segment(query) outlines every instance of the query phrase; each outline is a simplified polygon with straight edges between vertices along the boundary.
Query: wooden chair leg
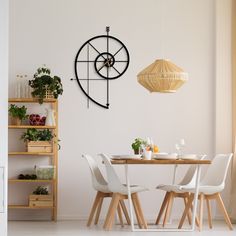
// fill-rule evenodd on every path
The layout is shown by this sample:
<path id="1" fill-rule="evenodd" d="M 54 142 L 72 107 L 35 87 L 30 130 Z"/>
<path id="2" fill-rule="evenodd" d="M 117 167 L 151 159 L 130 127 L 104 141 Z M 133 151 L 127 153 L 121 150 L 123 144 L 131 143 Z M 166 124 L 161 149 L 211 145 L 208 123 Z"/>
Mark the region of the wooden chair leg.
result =
<path id="1" fill-rule="evenodd" d="M 204 194 L 200 194 L 199 197 L 199 201 L 200 199 L 199 204 L 199 231 L 203 230 L 202 229 L 203 221 L 203 208 L 204 198 Z"/>
<path id="2" fill-rule="evenodd" d="M 161 218 L 168 203 L 169 194 L 171 193 L 167 192 L 166 193 L 163 201 L 158 215 L 155 223 L 156 225 L 159 224 Z"/>
<path id="3" fill-rule="evenodd" d="M 102 205 L 104 198 L 105 197 L 100 197 L 98 205 L 96 214 L 95 219 L 95 225 L 99 224 L 98 223 L 99 218 L 101 210 Z"/>
<path id="4" fill-rule="evenodd" d="M 125 217 L 128 225 L 132 224 L 131 223 L 129 215 L 127 209 L 125 205 L 124 200 L 120 200 L 120 204 Z"/>
<path id="5" fill-rule="evenodd" d="M 166 224 L 166 223 L 170 217 L 171 212 L 174 198 L 174 193 L 172 192 L 171 191 L 168 199 L 168 203 L 167 205 L 165 214 L 163 222 L 163 228 Z"/>
<path id="6" fill-rule="evenodd" d="M 233 230 L 233 227 L 231 223 L 230 219 L 226 210 L 222 199 L 219 193 L 217 193 L 216 196 L 216 200 L 219 206 L 219 207 L 223 214 L 226 222 L 230 230 Z"/>
<path id="7" fill-rule="evenodd" d="M 192 221 L 191 223 L 191 213 L 190 210 L 187 214 L 187 218 L 188 218 L 189 225 L 191 225 Z M 185 197 L 183 198 L 185 207 L 186 208 L 188 200 L 188 197 Z"/>
<path id="8" fill-rule="evenodd" d="M 194 194 L 190 194 L 189 199 L 187 205 L 188 206 L 186 206 L 180 221 L 178 227 L 178 229 L 181 229 L 183 225 L 185 219 L 187 215 L 187 214 L 191 208 L 194 197 Z"/>
<path id="9" fill-rule="evenodd" d="M 89 218 L 87 222 L 87 223 L 88 228 L 91 224 L 93 217 L 98 205 L 100 198 L 102 194 L 101 192 L 97 192 L 94 202 L 92 208 L 90 212 Z"/>
<path id="10" fill-rule="evenodd" d="M 142 224 L 145 230 L 146 228 L 147 230 L 147 223 L 144 217 L 143 212 L 142 210 L 140 201 L 137 193 L 135 193 L 133 194 L 136 200 L 136 202 L 139 213 Z"/>
<path id="11" fill-rule="evenodd" d="M 123 220 L 121 206 L 119 201 L 117 208 L 118 215 L 121 226 L 124 227 L 124 225 Z"/>
<path id="12" fill-rule="evenodd" d="M 106 230 L 110 230 L 112 227 L 114 221 L 115 215 L 118 205 L 120 198 L 120 194 L 118 193 L 114 193 L 112 196 L 112 198 L 108 211 L 104 224 L 103 228 Z"/>
<path id="13" fill-rule="evenodd" d="M 212 229 L 212 218 L 211 209 L 210 202 L 208 198 L 206 198 L 206 202 L 208 214 L 208 220 L 209 228 Z"/>
<path id="14" fill-rule="evenodd" d="M 139 228 L 142 228 L 142 221 L 140 217 L 139 211 L 137 205 L 136 199 L 133 194 L 131 195 L 134 209 L 138 225 L 139 225 Z"/>

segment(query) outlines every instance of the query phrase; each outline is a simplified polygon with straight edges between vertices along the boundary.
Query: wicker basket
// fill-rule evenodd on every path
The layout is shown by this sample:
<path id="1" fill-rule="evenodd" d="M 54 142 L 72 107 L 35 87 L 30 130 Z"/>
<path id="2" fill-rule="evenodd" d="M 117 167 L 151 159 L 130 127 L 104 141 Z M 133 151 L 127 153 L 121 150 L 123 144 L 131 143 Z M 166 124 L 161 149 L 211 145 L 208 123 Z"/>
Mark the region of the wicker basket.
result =
<path id="1" fill-rule="evenodd" d="M 44 98 L 48 99 L 46 98 L 54 98 L 53 93 L 49 90 L 47 88 L 46 93 L 44 97 Z"/>

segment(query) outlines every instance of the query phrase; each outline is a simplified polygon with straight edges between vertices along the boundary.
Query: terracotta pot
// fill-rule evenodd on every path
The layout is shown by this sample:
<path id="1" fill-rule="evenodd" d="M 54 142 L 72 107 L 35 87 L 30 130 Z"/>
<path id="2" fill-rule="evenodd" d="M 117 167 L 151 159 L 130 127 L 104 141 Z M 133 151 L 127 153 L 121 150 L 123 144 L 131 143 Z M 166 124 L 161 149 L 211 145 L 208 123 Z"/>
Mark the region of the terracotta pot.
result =
<path id="1" fill-rule="evenodd" d="M 18 117 L 11 117 L 11 124 L 14 125 L 20 126 L 22 122 Z"/>

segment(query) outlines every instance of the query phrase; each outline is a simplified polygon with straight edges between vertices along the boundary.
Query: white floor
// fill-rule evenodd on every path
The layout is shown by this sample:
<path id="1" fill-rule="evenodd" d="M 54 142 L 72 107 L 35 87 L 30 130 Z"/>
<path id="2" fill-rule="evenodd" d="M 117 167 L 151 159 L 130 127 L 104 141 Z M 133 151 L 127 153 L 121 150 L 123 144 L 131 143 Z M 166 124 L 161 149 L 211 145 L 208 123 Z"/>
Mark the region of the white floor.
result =
<path id="1" fill-rule="evenodd" d="M 130 228 L 126 225 L 123 229 L 119 225 L 115 225 L 112 231 L 104 231 L 102 228 L 102 224 L 88 228 L 86 226 L 86 221 L 59 221 L 55 223 L 53 222 L 41 222 L 9 221 L 9 227 L 8 236 L 70 236 L 100 236 L 98 235 L 123 236 L 131 235 L 136 236 L 136 235 L 143 236 L 150 236 L 158 234 L 161 235 L 173 236 L 178 235 L 180 236 L 184 234 L 186 236 L 219 236 L 223 235 L 226 236 L 236 236 L 236 225 L 234 231 L 229 230 L 224 222 L 214 222 L 213 228 L 211 231 L 208 227 L 206 223 L 202 232 L 187 232 L 183 233 L 175 232 L 140 232 L 130 232 Z"/>

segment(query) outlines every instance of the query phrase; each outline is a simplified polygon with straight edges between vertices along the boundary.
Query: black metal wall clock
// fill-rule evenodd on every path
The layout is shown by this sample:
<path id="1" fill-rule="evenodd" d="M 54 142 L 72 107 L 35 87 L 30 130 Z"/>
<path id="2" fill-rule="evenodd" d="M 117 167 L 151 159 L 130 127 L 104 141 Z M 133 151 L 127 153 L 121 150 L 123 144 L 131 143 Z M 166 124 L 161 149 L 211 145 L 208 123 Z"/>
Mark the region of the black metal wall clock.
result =
<path id="1" fill-rule="evenodd" d="M 74 67 L 76 79 L 81 89 L 88 99 L 88 108 L 89 106 L 89 100 L 100 106 L 107 109 L 109 108 L 109 86 L 110 82 L 122 76 L 126 71 L 129 65 L 130 58 L 129 53 L 125 45 L 118 39 L 114 37 L 109 35 L 110 28 L 106 27 L 107 35 L 102 35 L 96 36 L 90 39 L 83 44 L 77 53 L 75 58 Z"/>

